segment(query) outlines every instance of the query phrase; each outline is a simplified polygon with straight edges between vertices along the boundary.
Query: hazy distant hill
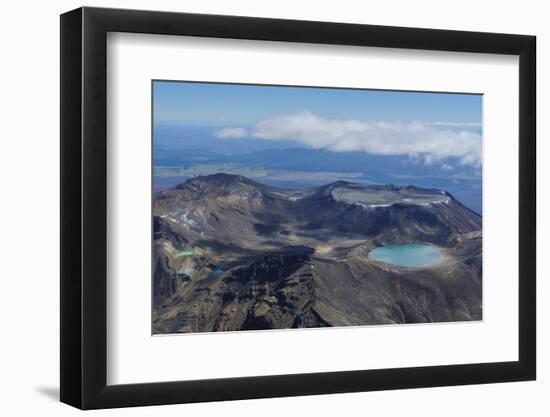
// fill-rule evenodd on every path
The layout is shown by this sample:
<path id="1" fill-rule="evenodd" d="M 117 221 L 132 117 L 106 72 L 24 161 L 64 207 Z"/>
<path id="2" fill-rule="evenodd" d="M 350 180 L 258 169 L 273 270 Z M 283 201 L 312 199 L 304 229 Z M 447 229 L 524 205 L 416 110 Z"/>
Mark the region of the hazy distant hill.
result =
<path id="1" fill-rule="evenodd" d="M 444 191 L 407 186 L 375 186 L 340 181 L 316 188 L 293 190 L 266 186 L 242 176 L 216 174 L 192 179 L 155 195 L 154 208 L 154 333 L 358 325 L 470 320 L 481 320 L 482 218 Z M 408 242 L 423 242 L 440 246 L 446 255 L 445 261 L 433 267 L 419 268 L 402 268 L 368 260 L 368 253 L 376 246 Z"/>
<path id="2" fill-rule="evenodd" d="M 334 152 L 321 149 L 306 148 L 294 141 L 257 140 L 243 139 L 221 140 L 212 136 L 212 128 L 161 126 L 155 128 L 154 155 L 154 170 L 169 168 L 177 170 L 182 167 L 190 171 L 198 171 L 184 177 L 160 177 L 155 175 L 155 190 L 165 189 L 196 175 L 206 175 L 222 172 L 237 173 L 259 181 L 279 187 L 302 188 L 326 184 L 334 180 L 306 181 L 303 174 L 317 172 L 336 172 L 342 174 L 359 174 L 355 182 L 385 184 L 389 183 L 406 184 L 413 183 L 422 187 L 433 187 L 448 190 L 460 201 L 480 214 L 482 210 L 482 189 L 481 172 L 478 168 L 462 164 L 459 159 L 450 157 L 430 164 L 423 163 L 421 159 L 414 162 L 408 155 L 377 155 L 364 152 Z M 267 175 L 256 176 L 251 173 L 254 169 L 266 170 L 272 173 L 297 172 L 302 173 L 284 181 Z M 234 168 L 228 172 L 219 168 L 229 164 Z"/>

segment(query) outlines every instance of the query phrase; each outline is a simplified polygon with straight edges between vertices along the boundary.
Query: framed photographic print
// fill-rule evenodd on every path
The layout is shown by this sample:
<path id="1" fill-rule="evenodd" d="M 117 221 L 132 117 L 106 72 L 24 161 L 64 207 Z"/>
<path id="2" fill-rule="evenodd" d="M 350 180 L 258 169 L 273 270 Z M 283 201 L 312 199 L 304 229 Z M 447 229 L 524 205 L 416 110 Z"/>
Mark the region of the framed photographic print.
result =
<path id="1" fill-rule="evenodd" d="M 535 37 L 528 36 L 227 16 L 89 8 L 82 8 L 61 15 L 61 401 L 85 409 L 531 380 L 536 376 L 535 257 Z"/>

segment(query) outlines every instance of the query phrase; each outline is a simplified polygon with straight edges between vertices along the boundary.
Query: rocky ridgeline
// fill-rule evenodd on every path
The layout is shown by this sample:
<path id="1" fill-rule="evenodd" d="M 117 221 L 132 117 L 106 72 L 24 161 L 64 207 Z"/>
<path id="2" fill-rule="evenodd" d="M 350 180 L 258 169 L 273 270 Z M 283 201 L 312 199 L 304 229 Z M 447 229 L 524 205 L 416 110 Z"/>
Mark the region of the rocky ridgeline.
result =
<path id="1" fill-rule="evenodd" d="M 306 190 L 286 190 L 263 185 L 241 176 L 217 174 L 212 176 L 198 177 L 156 195 L 154 206 L 154 332 L 161 333 L 355 325 L 468 320 L 481 319 L 481 218 L 444 191 L 407 186 L 358 184 L 339 181 L 325 186 Z M 445 263 L 432 268 L 393 268 L 367 261 L 368 252 L 378 245 L 404 242 L 427 242 L 440 246 L 447 255 Z"/>

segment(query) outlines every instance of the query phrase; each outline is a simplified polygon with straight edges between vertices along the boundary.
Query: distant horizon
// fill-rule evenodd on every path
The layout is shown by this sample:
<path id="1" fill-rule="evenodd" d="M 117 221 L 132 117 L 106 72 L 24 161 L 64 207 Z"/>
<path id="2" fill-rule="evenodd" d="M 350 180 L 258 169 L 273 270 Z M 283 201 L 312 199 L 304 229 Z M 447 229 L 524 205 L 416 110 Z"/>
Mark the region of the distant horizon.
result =
<path id="1" fill-rule="evenodd" d="M 357 181 L 343 180 L 333 180 L 335 181 L 328 182 L 321 185 L 322 186 L 330 185 L 338 183 L 342 183 L 365 186 L 380 187 L 388 186 L 403 187 L 414 187 L 419 188 L 432 189 L 442 191 L 446 191 L 438 188 L 428 187 L 420 187 L 413 184 L 379 183 L 374 183 Z M 253 179 L 241 174 L 236 174 L 224 172 L 216 172 L 209 174 L 200 174 L 192 176 L 186 177 L 182 181 L 182 183 L 186 182 L 192 179 L 212 177 L 216 176 L 239 177 L 256 183 L 274 188 L 282 188 L 284 187 L 270 186 L 269 184 L 261 182 L 261 179 Z M 319 186 L 315 187 L 310 188 L 318 188 Z"/>
<path id="2" fill-rule="evenodd" d="M 483 234 L 482 201 L 482 95 L 186 82 L 154 81 L 153 86 L 152 166 L 153 190 L 165 190 L 152 195 L 152 334 L 190 333 L 446 322 L 483 320 L 482 279 Z"/>
<path id="3" fill-rule="evenodd" d="M 375 183 L 345 180 L 336 180 L 319 185 L 293 189 L 274 185 L 264 182 L 260 179 L 253 179 L 240 174 L 234 174 L 223 172 L 215 172 L 217 173 L 197 175 L 183 178 L 181 182 L 158 190 L 153 191 L 156 193 L 172 188 L 174 188 L 188 181 L 193 179 L 210 177 L 218 175 L 222 175 L 232 177 L 240 177 L 261 185 L 272 188 L 284 190 L 303 190 L 319 188 L 341 183 L 370 187 L 395 187 L 404 188 L 411 187 L 428 190 L 434 190 L 444 192 L 460 202 L 454 195 L 445 189 L 430 187 L 422 187 L 411 183 L 407 184 L 387 183 Z M 473 211 L 482 217 L 482 214 L 470 208 Z"/>
<path id="4" fill-rule="evenodd" d="M 153 81 L 153 140 L 155 189 L 172 185 L 183 178 L 220 172 L 241 175 L 271 186 L 303 188 L 341 180 L 350 182 L 404 185 L 441 189 L 449 192 L 460 201 L 478 213 L 482 213 L 482 96 L 473 94 L 415 92 L 329 88 L 271 86 L 241 84 Z"/>

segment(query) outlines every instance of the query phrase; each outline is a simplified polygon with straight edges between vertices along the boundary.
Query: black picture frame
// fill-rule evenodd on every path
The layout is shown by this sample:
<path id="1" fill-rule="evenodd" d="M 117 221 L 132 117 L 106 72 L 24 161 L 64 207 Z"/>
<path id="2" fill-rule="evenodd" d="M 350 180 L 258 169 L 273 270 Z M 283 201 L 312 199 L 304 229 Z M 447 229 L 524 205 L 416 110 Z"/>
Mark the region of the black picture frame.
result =
<path id="1" fill-rule="evenodd" d="M 93 8 L 84 7 L 61 15 L 61 199 L 61 401 L 82 409 L 89 409 L 290 396 L 532 380 L 536 377 L 536 125 L 536 38 L 532 36 L 288 20 L 162 12 Z M 519 299 L 519 361 L 505 362 L 300 374 L 121 385 L 107 385 L 107 317 L 106 306 L 107 180 L 106 41 L 108 32 L 122 32 L 328 44 L 517 55 L 519 59 Z"/>

